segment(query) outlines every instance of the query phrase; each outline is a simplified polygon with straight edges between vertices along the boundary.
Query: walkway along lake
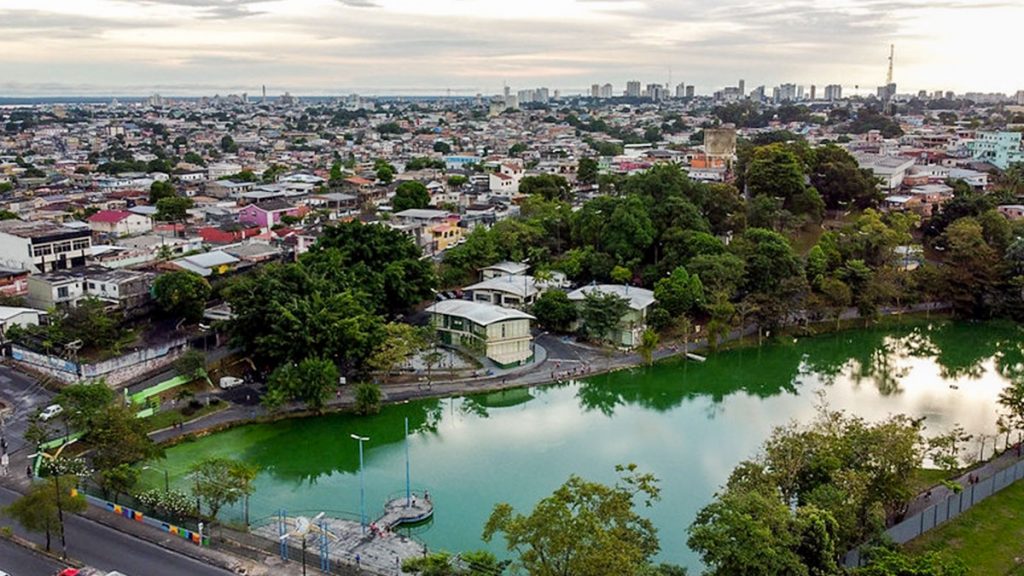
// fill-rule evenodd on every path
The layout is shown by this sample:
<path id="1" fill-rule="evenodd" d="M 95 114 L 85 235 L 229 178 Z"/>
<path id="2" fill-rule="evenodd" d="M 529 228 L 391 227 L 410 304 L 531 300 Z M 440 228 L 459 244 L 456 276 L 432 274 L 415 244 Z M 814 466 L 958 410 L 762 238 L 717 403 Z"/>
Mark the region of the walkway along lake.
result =
<path id="1" fill-rule="evenodd" d="M 367 514 L 379 517 L 383 503 L 405 485 L 404 417 L 410 419 L 410 447 L 413 488 L 429 491 L 436 508 L 432 523 L 417 535 L 433 549 L 460 551 L 486 547 L 504 556 L 501 538 L 485 546 L 479 536 L 494 503 L 506 501 L 525 512 L 573 474 L 612 483 L 615 464 L 633 462 L 661 479 L 662 500 L 646 511 L 659 529 L 662 551 L 658 559 L 699 569 L 699 559 L 686 546 L 686 528 L 740 460 L 751 457 L 774 425 L 813 417 L 817 390 L 824 390 L 830 405 L 873 420 L 895 412 L 927 417 L 928 433 L 938 433 L 959 422 L 971 433 L 994 435 L 998 393 L 1013 378 L 1024 378 L 1024 331 L 1013 323 L 916 322 L 900 328 L 856 330 L 780 344 L 710 355 L 705 363 L 674 361 L 564 384 L 460 398 L 426 400 L 386 407 L 378 417 L 332 415 L 240 427 L 169 448 L 165 462 L 174 483 L 187 490 L 186 470 L 193 461 L 213 455 L 241 458 L 261 468 L 250 507 L 253 520 L 274 515 L 280 508 L 312 515 L 319 511 L 359 512 L 358 446 L 349 434 L 371 437 L 365 445 Z M 146 471 L 144 480 L 154 485 L 162 484 L 162 475 Z M 223 514 L 242 514 L 239 506 Z"/>

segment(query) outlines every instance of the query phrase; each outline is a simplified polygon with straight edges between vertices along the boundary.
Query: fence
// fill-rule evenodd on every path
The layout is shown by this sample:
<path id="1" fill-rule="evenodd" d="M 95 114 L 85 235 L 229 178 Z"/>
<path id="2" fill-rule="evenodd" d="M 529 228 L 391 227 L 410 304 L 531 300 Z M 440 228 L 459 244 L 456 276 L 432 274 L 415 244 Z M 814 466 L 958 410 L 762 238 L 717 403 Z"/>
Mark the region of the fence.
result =
<path id="1" fill-rule="evenodd" d="M 203 546 L 209 546 L 209 537 L 200 533 L 159 519 L 150 517 L 137 510 L 119 504 L 113 503 L 85 493 L 81 493 L 88 503 L 118 515 L 159 529 L 170 534 L 178 536 L 195 544 Z"/>
<path id="2" fill-rule="evenodd" d="M 121 356 L 97 363 L 80 364 L 61 358 L 31 351 L 15 344 L 11 346 L 11 356 L 13 360 L 39 372 L 42 372 L 65 383 L 72 383 L 83 379 L 93 379 L 104 378 L 110 386 L 117 386 L 135 377 L 169 364 L 186 348 L 187 340 L 182 337 L 159 345 L 134 351 Z"/>
<path id="3" fill-rule="evenodd" d="M 945 500 L 931 506 L 893 526 L 886 530 L 885 534 L 898 544 L 904 544 L 958 516 L 983 500 L 1024 478 L 1024 460 L 1017 463 L 973 484 L 966 485 L 961 492 L 949 495 Z M 860 566 L 860 550 L 856 549 L 847 553 L 843 563 L 848 567 Z"/>

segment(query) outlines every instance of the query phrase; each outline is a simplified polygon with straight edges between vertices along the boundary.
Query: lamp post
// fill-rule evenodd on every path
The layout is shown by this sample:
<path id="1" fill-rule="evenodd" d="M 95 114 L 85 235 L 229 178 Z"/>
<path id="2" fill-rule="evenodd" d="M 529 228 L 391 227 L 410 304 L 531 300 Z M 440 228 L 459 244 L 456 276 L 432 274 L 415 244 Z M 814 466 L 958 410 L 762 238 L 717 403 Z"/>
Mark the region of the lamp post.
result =
<path id="1" fill-rule="evenodd" d="M 406 481 L 407 507 L 411 506 L 411 494 L 410 471 L 409 446 L 409 424 L 408 417 L 405 417 L 405 447 Z"/>
<path id="2" fill-rule="evenodd" d="M 162 471 L 164 476 L 165 494 L 169 493 L 169 476 L 168 472 L 165 468 L 161 468 L 153 466 L 146 465 L 141 468 L 144 470 Z"/>
<path id="3" fill-rule="evenodd" d="M 365 494 L 364 472 L 363 457 L 363 442 L 368 441 L 370 437 L 364 437 L 354 434 L 350 434 L 351 438 L 359 442 L 359 457 L 360 465 L 359 469 L 360 473 L 360 513 L 362 534 L 365 535 L 366 529 Z"/>

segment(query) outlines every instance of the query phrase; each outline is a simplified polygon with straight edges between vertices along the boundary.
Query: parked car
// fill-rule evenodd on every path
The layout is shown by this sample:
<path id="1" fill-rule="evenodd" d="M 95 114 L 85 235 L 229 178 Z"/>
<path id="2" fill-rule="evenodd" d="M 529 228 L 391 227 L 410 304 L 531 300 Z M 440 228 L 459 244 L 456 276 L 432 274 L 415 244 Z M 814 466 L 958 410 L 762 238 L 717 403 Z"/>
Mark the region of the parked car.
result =
<path id="1" fill-rule="evenodd" d="M 227 389 L 239 386 L 243 384 L 244 380 L 240 378 L 229 376 L 225 376 L 220 378 L 219 383 L 220 388 Z"/>
<path id="2" fill-rule="evenodd" d="M 59 415 L 63 412 L 63 408 L 58 404 L 54 404 L 48 406 L 40 412 L 39 418 L 43 421 L 47 421 Z"/>

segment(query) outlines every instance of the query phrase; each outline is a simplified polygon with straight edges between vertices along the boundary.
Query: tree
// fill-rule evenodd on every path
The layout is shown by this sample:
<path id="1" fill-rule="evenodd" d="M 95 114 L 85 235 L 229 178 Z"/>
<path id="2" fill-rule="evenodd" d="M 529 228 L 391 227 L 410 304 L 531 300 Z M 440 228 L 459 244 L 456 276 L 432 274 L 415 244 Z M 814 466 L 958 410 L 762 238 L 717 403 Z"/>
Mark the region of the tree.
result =
<path id="1" fill-rule="evenodd" d="M 91 430 L 96 419 L 113 402 L 114 393 L 103 380 L 86 383 L 72 385 L 62 389 L 54 399 L 54 403 L 61 405 L 64 411 L 64 415 L 72 426 L 83 431 Z"/>
<path id="2" fill-rule="evenodd" d="M 612 333 L 619 325 L 622 319 L 629 311 L 629 300 L 614 293 L 605 293 L 593 290 L 585 293 L 583 303 L 579 312 L 579 316 L 582 321 L 582 330 L 590 338 L 594 340 L 603 340 L 612 338 Z"/>
<path id="3" fill-rule="evenodd" d="M 993 284 L 995 280 L 994 274 L 998 260 L 997 254 L 985 240 L 982 227 L 975 218 L 963 218 L 956 221 L 945 230 L 944 237 L 947 248 L 946 254 L 945 283 L 951 300 L 958 314 L 971 318 L 985 317 L 990 311 Z"/>
<path id="4" fill-rule="evenodd" d="M 222 138 L 220 143 L 220 147 L 222 151 L 230 153 L 238 152 L 238 146 L 230 135 L 225 134 Z"/>
<path id="5" fill-rule="evenodd" d="M 844 149 L 830 144 L 814 150 L 814 160 L 810 173 L 810 184 L 819 192 L 826 207 L 830 209 L 848 209 L 854 207 L 863 209 L 877 206 L 882 196 L 871 171 L 860 168 L 855 158 Z"/>
<path id="6" fill-rule="evenodd" d="M 704 305 L 704 290 L 700 280 L 696 275 L 689 274 L 685 268 L 681 266 L 674 269 L 668 277 L 660 279 L 655 283 L 654 294 L 655 298 L 663 308 L 669 312 L 674 318 L 688 313 Z"/>
<path id="7" fill-rule="evenodd" d="M 518 513 L 507 503 L 496 505 L 483 530 L 483 539 L 488 542 L 498 533 L 503 533 L 507 549 L 515 555 L 517 564 L 532 576 L 556 576 L 570 574 L 577 576 L 604 576 L 608 574 L 635 576 L 643 574 L 660 547 L 655 526 L 634 510 L 638 497 L 648 506 L 660 497 L 656 479 L 650 474 L 638 473 L 635 465 L 615 467 L 622 476 L 620 481 L 611 486 L 585 480 L 574 475 L 550 496 L 541 500 L 529 515 Z"/>
<path id="8" fill-rule="evenodd" d="M 804 183 L 804 166 L 794 152 L 781 143 L 756 148 L 752 158 L 746 168 L 745 179 L 748 194 L 752 198 L 763 196 L 781 200 L 784 209 L 798 215 L 806 215 L 809 219 L 817 221 L 821 219 L 823 204 L 821 197 L 815 189 Z"/>
<path id="9" fill-rule="evenodd" d="M 644 330 L 641 337 L 641 341 L 638 350 L 645 363 L 649 365 L 653 363 L 653 355 L 659 344 L 660 339 L 658 333 L 655 329 L 649 327 Z"/>
<path id="10" fill-rule="evenodd" d="M 189 472 L 192 482 L 192 492 L 194 496 L 204 502 L 209 512 L 208 518 L 215 521 L 221 508 L 225 505 L 232 505 L 253 491 L 252 482 L 256 474 L 256 469 L 238 460 L 220 457 L 209 457 L 192 465 Z"/>
<path id="11" fill-rule="evenodd" d="M 950 475 L 961 469 L 962 463 L 960 455 L 963 445 L 972 439 L 973 435 L 967 434 L 962 425 L 956 424 L 948 432 L 927 439 L 928 450 L 927 454 L 933 464 L 944 470 Z"/>
<path id="12" fill-rule="evenodd" d="M 584 157 L 578 161 L 577 178 L 577 182 L 586 185 L 593 185 L 597 183 L 599 170 L 597 161 L 592 158 Z"/>
<path id="13" fill-rule="evenodd" d="M 565 178 L 559 175 L 549 174 L 524 176 L 520 181 L 519 188 L 519 192 L 526 195 L 538 194 L 542 196 L 547 200 L 569 200 L 571 189 Z"/>
<path id="14" fill-rule="evenodd" d="M 134 410 L 119 403 L 113 403 L 95 417 L 93 425 L 85 438 L 93 448 L 92 461 L 95 467 L 101 471 L 110 470 L 122 464 L 130 464 L 155 457 L 162 453 L 162 449 L 155 445 L 147 435 L 144 422 L 136 417 Z"/>
<path id="15" fill-rule="evenodd" d="M 164 313 L 179 316 L 190 322 L 197 322 L 202 319 L 205 308 L 212 291 L 211 287 L 207 280 L 194 272 L 181 270 L 164 273 L 153 282 L 153 292 L 155 300 Z"/>
<path id="16" fill-rule="evenodd" d="M 164 181 L 154 181 L 151 185 L 150 189 L 149 200 L 149 205 L 156 205 L 161 199 L 168 198 L 173 198 L 177 196 L 177 193 L 174 187 L 171 183 Z"/>
<path id="17" fill-rule="evenodd" d="M 528 148 L 526 144 L 519 142 L 517 142 L 510 147 L 507 154 L 511 157 L 516 158 L 521 157 L 522 153 L 528 150 Z"/>
<path id="18" fill-rule="evenodd" d="M 263 400 L 264 404 L 272 408 L 279 406 L 286 400 L 304 401 L 310 409 L 321 410 L 332 392 L 338 385 L 340 377 L 336 365 L 328 359 L 312 356 L 296 364 L 285 364 L 275 369 L 268 379 L 268 388 Z"/>
<path id="19" fill-rule="evenodd" d="M 127 464 L 121 464 L 117 466 L 100 472 L 100 485 L 105 498 L 111 498 L 116 503 L 120 494 L 126 494 L 131 492 L 137 484 L 140 473 L 139 469 Z"/>
<path id="20" fill-rule="evenodd" d="M 33 484 L 26 494 L 17 499 L 8 507 L 3 510 L 4 514 L 21 524 L 28 531 L 45 533 L 46 541 L 45 548 L 48 553 L 51 549 L 51 535 L 58 535 L 61 539 L 65 558 L 66 556 L 63 516 L 63 512 L 76 513 L 84 512 L 88 506 L 83 495 L 72 496 L 71 491 L 78 479 L 73 476 L 53 476 L 50 481 Z"/>
<path id="21" fill-rule="evenodd" d="M 392 322 L 384 326 L 385 337 L 367 360 L 367 366 L 372 370 L 383 373 L 383 382 L 389 381 L 393 370 L 424 347 L 426 342 L 422 331 L 408 324 L 400 322 Z"/>
<path id="22" fill-rule="evenodd" d="M 172 222 L 183 221 L 187 218 L 187 210 L 193 207 L 194 203 L 191 198 L 173 196 L 159 199 L 156 204 L 157 212 L 154 218 L 160 221 L 168 221 Z"/>
<path id="23" fill-rule="evenodd" d="M 365 415 L 374 414 L 380 411 L 382 394 L 380 388 L 377 384 L 370 382 L 364 382 L 357 385 L 355 389 L 355 407 L 356 413 Z"/>
<path id="24" fill-rule="evenodd" d="M 434 553 L 420 557 L 414 557 L 404 560 L 401 567 L 403 573 L 418 574 L 422 576 L 470 576 L 478 574 L 502 574 L 505 567 L 509 564 L 509 560 L 499 561 L 492 553 L 485 551 L 472 551 L 459 554 L 456 558 L 445 552 Z"/>
<path id="25" fill-rule="evenodd" d="M 377 179 L 384 184 L 389 184 L 393 181 L 395 174 L 395 169 L 390 165 L 386 163 L 375 168 L 375 174 Z"/>
<path id="26" fill-rule="evenodd" d="M 174 361 L 174 367 L 176 372 L 181 376 L 195 380 L 200 379 L 208 379 L 208 374 L 206 368 L 206 356 L 204 352 L 194 349 L 187 349 L 179 358 Z"/>
<path id="27" fill-rule="evenodd" d="M 751 228 L 746 230 L 736 248 L 737 252 L 745 261 L 745 289 L 750 292 L 773 293 L 779 289 L 785 279 L 798 275 L 800 271 L 800 264 L 789 243 L 785 237 L 770 230 Z"/>
<path id="28" fill-rule="evenodd" d="M 561 290 L 547 290 L 536 299 L 531 310 L 532 314 L 537 318 L 537 322 L 546 329 L 558 332 L 566 332 L 577 318 L 577 306 L 570 300 L 565 292 Z"/>
<path id="29" fill-rule="evenodd" d="M 418 208 L 425 208 L 429 205 L 431 198 L 428 189 L 421 182 L 415 181 L 405 181 L 398 185 L 392 203 L 393 208 L 396 213 L 407 209 Z"/>
<path id="30" fill-rule="evenodd" d="M 838 330 L 842 312 L 851 305 L 853 298 L 852 292 L 847 284 L 837 278 L 829 277 L 821 282 L 821 291 L 825 305 L 829 310 L 834 318 L 836 323 L 836 328 Z"/>
<path id="31" fill-rule="evenodd" d="M 450 145 L 443 141 L 436 141 L 433 146 L 433 151 L 443 154 L 450 154 L 452 150 Z"/>

